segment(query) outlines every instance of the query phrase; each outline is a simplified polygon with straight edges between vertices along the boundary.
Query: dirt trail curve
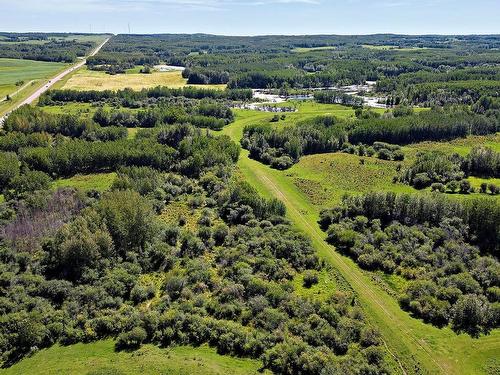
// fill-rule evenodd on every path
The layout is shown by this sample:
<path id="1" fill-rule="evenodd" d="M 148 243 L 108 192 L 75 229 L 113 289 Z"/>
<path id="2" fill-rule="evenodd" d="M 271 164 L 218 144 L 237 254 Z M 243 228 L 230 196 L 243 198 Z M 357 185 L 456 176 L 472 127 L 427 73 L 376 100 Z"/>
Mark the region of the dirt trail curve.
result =
<path id="1" fill-rule="evenodd" d="M 44 93 L 50 89 L 54 84 L 58 82 L 62 79 L 69 74 L 85 65 L 88 57 L 95 56 L 101 49 L 109 40 L 111 38 L 108 38 L 95 49 L 87 56 L 78 62 L 51 79 L 44 85 L 27 98 L 24 100 L 13 109 L 14 110 L 24 105 L 33 103 L 36 100 Z M 1 126 L 10 113 L 10 112 L 0 118 L 0 126 Z"/>

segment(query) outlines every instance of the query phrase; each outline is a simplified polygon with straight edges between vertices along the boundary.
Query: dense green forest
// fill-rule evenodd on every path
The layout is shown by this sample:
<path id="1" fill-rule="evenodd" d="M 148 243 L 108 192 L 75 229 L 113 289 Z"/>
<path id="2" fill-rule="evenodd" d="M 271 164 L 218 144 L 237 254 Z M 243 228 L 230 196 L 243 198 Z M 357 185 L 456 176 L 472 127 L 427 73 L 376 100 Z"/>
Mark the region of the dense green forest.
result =
<path id="1" fill-rule="evenodd" d="M 263 199 L 247 184 L 239 180 L 233 172 L 240 148 L 225 136 L 214 136 L 194 126 L 196 116 L 165 118 L 170 109 L 220 117 L 224 125 L 232 120 L 232 111 L 220 103 L 184 98 L 176 107 L 155 106 L 138 113 L 137 117 L 158 118 L 132 140 L 124 138 L 121 131 L 125 125 L 108 123 L 117 110 L 98 109 L 92 119 L 46 113 L 38 108 L 23 107 L 8 117 L 0 137 L 0 183 L 6 202 L 1 204 L 1 309 L 0 340 L 3 366 L 8 366 L 37 350 L 57 342 L 68 344 L 115 337 L 117 350 L 131 350 L 146 342 L 162 345 L 208 343 L 220 353 L 262 359 L 264 368 L 286 374 L 346 371 L 384 373 L 389 371 L 379 332 L 366 322 L 353 292 L 340 290 L 324 301 L 306 299 L 296 291 L 293 280 L 303 273 L 304 289 L 315 285 L 326 266 L 320 262 L 308 239 L 292 228 L 285 216 L 285 207 L 280 201 Z M 51 180 L 59 176 L 116 170 L 117 176 L 109 192 L 102 194 L 94 190 L 85 192 L 68 189 L 51 190 Z M 187 213 L 174 213 L 173 206 L 185 206 Z"/>
<path id="2" fill-rule="evenodd" d="M 114 352 L 106 354 L 112 366 L 116 353 L 143 356 L 138 349 L 209 346 L 219 354 L 255 360 L 263 373 L 317 375 L 422 374 L 440 367 L 442 373 L 461 372 L 460 366 L 492 374 L 499 367 L 491 355 L 498 347 L 500 320 L 500 145 L 500 37 L 496 35 L 470 36 L 336 35 L 235 37 L 207 35 L 161 34 L 157 35 L 115 35 L 83 70 L 90 78 L 136 80 L 137 91 L 117 83 L 117 90 L 89 90 L 68 84 L 80 71 L 41 95 L 36 105 L 23 106 L 6 115 L 0 130 L 0 367 L 11 367 L 46 348 L 105 340 L 114 346 Z M 103 37 L 84 34 L 0 33 L 0 57 L 71 62 L 90 51 Z M 162 74 L 175 78 L 175 89 L 145 82 Z M 184 70 L 161 71 L 156 64 L 183 66 Z"/>
<path id="3" fill-rule="evenodd" d="M 212 84 L 227 83 L 230 88 L 298 88 L 329 87 L 339 85 L 359 84 L 368 81 L 377 81 L 377 91 L 392 98 L 392 102 L 403 102 L 427 105 L 458 103 L 474 104 L 481 96 L 498 96 L 500 87 L 496 66 L 500 61 L 495 49 L 500 45 L 499 36 L 413 36 L 391 35 L 343 36 L 283 36 L 229 37 L 199 34 L 195 35 L 120 35 L 113 37 L 100 53 L 89 60 L 90 69 L 100 69 L 104 66 L 114 67 L 114 71 L 122 71 L 135 65 L 151 65 L 163 62 L 168 64 L 185 66 L 184 76 L 193 84 Z"/>
<path id="4" fill-rule="evenodd" d="M 42 33 L 6 33 L 0 32 L 0 58 L 8 58 L 70 63 L 76 61 L 77 57 L 82 57 L 88 54 L 92 49 L 96 47 L 99 37 L 94 34 L 74 34 L 54 33 L 50 34 Z"/>

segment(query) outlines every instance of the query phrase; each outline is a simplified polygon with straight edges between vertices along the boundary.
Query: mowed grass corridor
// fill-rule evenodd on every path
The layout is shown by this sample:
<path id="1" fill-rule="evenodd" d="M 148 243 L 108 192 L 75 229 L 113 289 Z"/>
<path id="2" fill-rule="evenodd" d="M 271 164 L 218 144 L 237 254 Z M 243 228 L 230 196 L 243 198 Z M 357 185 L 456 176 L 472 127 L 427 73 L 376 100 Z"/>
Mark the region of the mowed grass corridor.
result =
<path id="1" fill-rule="evenodd" d="M 278 171 L 248 157 L 248 152 L 243 149 L 238 165 L 244 178 L 256 188 L 263 196 L 280 198 L 286 205 L 288 215 L 296 227 L 308 235 L 320 256 L 337 269 L 356 292 L 370 321 L 378 327 L 382 333 L 388 349 L 402 374 L 488 374 L 492 368 L 498 368 L 498 353 L 500 353 L 500 330 L 496 330 L 489 335 L 478 339 L 473 339 L 466 335 L 456 335 L 450 328 L 440 329 L 413 318 L 401 309 L 395 298 L 386 292 L 387 285 L 374 278 L 373 274 L 362 271 L 352 260 L 337 253 L 334 248 L 324 241 L 325 235 L 318 226 L 317 222 L 321 205 L 311 201 L 310 197 L 298 188 L 294 180 L 304 166 L 303 162 L 287 171 Z M 304 104 L 295 114 L 287 114 L 287 121 L 292 123 L 311 116 L 330 114 L 340 117 L 352 117 L 354 113 L 351 109 L 339 106 L 325 106 Z M 273 114 L 248 111 L 237 111 L 237 120 L 222 131 L 236 142 L 240 141 L 245 126 L 251 124 L 269 120 Z M 329 180 L 333 190 L 339 184 L 340 189 L 344 189 L 337 177 L 332 175 Z M 322 159 L 324 163 L 334 156 L 328 154 L 313 156 Z M 362 191 L 369 189 L 369 185 L 365 184 Z M 339 199 L 340 191 L 337 196 L 331 199 Z M 372 188 L 378 190 L 379 185 Z"/>

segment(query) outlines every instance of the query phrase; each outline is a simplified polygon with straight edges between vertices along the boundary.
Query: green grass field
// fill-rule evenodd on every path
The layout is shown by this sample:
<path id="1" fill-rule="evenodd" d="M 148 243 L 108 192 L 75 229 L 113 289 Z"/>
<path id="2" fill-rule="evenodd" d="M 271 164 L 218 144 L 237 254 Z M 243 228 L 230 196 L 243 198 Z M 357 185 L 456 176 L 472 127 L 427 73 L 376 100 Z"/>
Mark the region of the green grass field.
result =
<path id="1" fill-rule="evenodd" d="M 127 128 L 127 138 L 130 139 L 135 139 L 138 132 L 141 128 Z"/>
<path id="2" fill-rule="evenodd" d="M 339 202 L 344 194 L 360 194 L 375 191 L 393 191 L 399 193 L 416 193 L 415 189 L 405 184 L 393 183 L 393 177 L 397 175 L 397 167 L 400 163 L 404 168 L 412 164 L 418 152 L 423 151 L 439 150 L 448 154 L 458 153 L 463 156 L 467 155 L 475 145 L 481 144 L 492 148 L 498 152 L 500 145 L 500 134 L 488 136 L 474 136 L 463 139 L 459 139 L 444 143 L 434 142 L 426 142 L 403 147 L 405 154 L 405 160 L 401 162 L 381 160 L 373 157 L 360 157 L 356 155 L 341 153 L 334 153 L 304 156 L 299 162 L 286 172 L 286 177 L 291 178 L 294 184 L 308 199 L 314 205 L 320 207 L 330 206 Z M 482 182 L 500 185 L 500 179 L 486 179 L 474 177 L 469 177 L 472 186 L 478 191 Z M 462 198 L 478 197 L 479 193 L 466 195 L 456 194 L 453 197 Z"/>
<path id="3" fill-rule="evenodd" d="M 79 344 L 63 347 L 57 345 L 39 352 L 34 355 L 7 369 L 0 370 L 0 375 L 52 375 L 56 374 L 67 375 L 130 375 L 134 374 L 163 375 L 192 375 L 196 374 L 219 375 L 231 374 L 238 375 L 257 374 L 262 362 L 255 360 L 234 358 L 217 354 L 215 350 L 204 346 L 196 348 L 186 347 L 159 348 L 152 345 L 146 345 L 134 352 L 115 352 L 113 340 L 106 340 L 87 344 Z"/>
<path id="4" fill-rule="evenodd" d="M 317 51 L 332 50 L 336 49 L 336 47 L 334 46 L 324 46 L 322 47 L 318 47 L 304 48 L 300 47 L 292 49 L 291 52 L 300 53 L 304 53 Z"/>
<path id="5" fill-rule="evenodd" d="M 0 58 L 0 100 L 4 98 L 7 94 L 11 94 L 21 88 L 21 86 L 16 86 L 16 82 L 24 81 L 24 84 L 28 84 L 32 81 L 36 81 L 49 78 L 53 76 L 58 72 L 70 65 L 62 63 L 45 62 L 26 60 L 14 59 Z"/>
<path id="6" fill-rule="evenodd" d="M 316 206 L 323 207 L 337 203 L 345 193 L 352 194 L 358 194 L 373 191 L 413 192 L 413 188 L 403 184 L 395 184 L 391 181 L 397 173 L 396 168 L 399 162 L 379 160 L 373 157 L 360 157 L 355 155 L 340 153 L 312 155 L 301 158 L 300 162 L 286 172 L 286 177 L 292 180 L 294 184 L 303 194 L 307 196 L 309 201 Z"/>
<path id="7" fill-rule="evenodd" d="M 53 105 L 40 107 L 45 111 L 49 113 L 56 114 L 66 114 L 77 115 L 89 118 L 93 116 L 93 114 L 97 111 L 98 107 L 94 107 L 88 103 L 66 103 L 63 105 Z"/>
<path id="8" fill-rule="evenodd" d="M 379 50 L 386 51 L 390 50 L 399 51 L 410 51 L 423 50 L 428 48 L 421 47 L 423 48 L 417 47 L 411 47 L 401 48 L 397 46 L 389 45 L 368 45 L 366 44 L 361 46 L 364 48 L 375 50 Z"/>
<path id="9" fill-rule="evenodd" d="M 388 290 L 397 290 L 400 280 L 385 280 L 363 271 L 350 259 L 341 255 L 323 240 L 325 236 L 317 224 L 319 211 L 323 203 L 313 202 L 317 197 L 299 189 L 294 180 L 300 175 L 315 179 L 322 186 L 329 185 L 333 196 L 341 194 L 340 187 L 355 191 L 362 191 L 369 188 L 364 184 L 377 183 L 387 187 L 388 181 L 387 166 L 369 164 L 362 169 L 363 174 L 369 167 L 382 172 L 365 177 L 360 177 L 359 162 L 352 166 L 352 172 L 347 168 L 349 155 L 324 155 L 307 157 L 289 171 L 277 171 L 249 158 L 247 150 L 243 150 L 238 164 L 241 175 L 259 191 L 263 196 L 280 198 L 287 206 L 287 214 L 297 228 L 307 234 L 321 257 L 342 275 L 346 282 L 355 290 L 369 320 L 381 330 L 388 349 L 404 374 L 497 374 L 499 366 L 497 356 L 500 351 L 500 330 L 496 330 L 489 335 L 478 339 L 473 339 L 466 335 L 457 335 L 448 328 L 440 329 L 412 317 L 400 309 L 398 302 Z M 238 143 L 245 125 L 263 121 L 273 115 L 258 112 L 244 111 L 237 111 L 237 121 L 222 131 Z M 298 113 L 287 115 L 287 120 L 294 117 L 293 121 L 313 115 L 329 113 L 344 117 L 353 116 L 352 109 L 341 107 L 326 109 L 320 105 L 305 103 Z M 344 176 L 337 176 L 333 165 L 340 169 Z M 306 168 L 309 162 L 313 164 L 311 169 Z M 400 189 L 410 189 L 402 185 Z M 344 181 L 349 174 L 350 180 Z M 360 180 L 368 177 L 367 181 Z M 313 107 L 319 110 L 314 112 Z"/>
<path id="10" fill-rule="evenodd" d="M 466 156 L 471 151 L 474 146 L 481 145 L 492 148 L 495 152 L 500 152 L 500 132 L 494 135 L 482 136 L 472 136 L 465 138 L 456 139 L 448 142 L 425 142 L 413 145 L 410 145 L 403 147 L 403 151 L 410 157 L 414 157 L 418 151 L 440 151 L 449 154 L 457 153 L 462 156 Z"/>
<path id="11" fill-rule="evenodd" d="M 338 278 L 338 275 L 331 271 L 324 269 L 318 273 L 318 283 L 307 289 L 303 284 L 304 274 L 298 274 L 294 277 L 293 282 L 294 289 L 298 295 L 306 298 L 318 300 L 326 300 L 333 295 L 336 291 L 346 289 L 346 286 L 342 284 L 343 280 Z"/>
<path id="12" fill-rule="evenodd" d="M 94 190 L 102 192 L 109 189 L 113 183 L 116 177 L 116 173 L 100 173 L 85 175 L 76 175 L 72 177 L 64 179 L 59 179 L 53 182 L 52 187 L 55 189 L 65 187 L 70 187 L 81 190 L 85 191 Z"/>
<path id="13" fill-rule="evenodd" d="M 62 89 L 89 90 L 117 90 L 127 88 L 138 90 L 145 88 L 150 88 L 158 86 L 164 86 L 174 88 L 180 88 L 187 85 L 187 79 L 183 79 L 181 71 L 161 72 L 154 72 L 150 74 L 142 74 L 133 70 L 126 74 L 110 75 L 104 72 L 98 71 L 92 71 L 85 68 L 83 68 L 69 78 Z M 193 85 L 199 87 L 224 89 L 227 85 Z"/>

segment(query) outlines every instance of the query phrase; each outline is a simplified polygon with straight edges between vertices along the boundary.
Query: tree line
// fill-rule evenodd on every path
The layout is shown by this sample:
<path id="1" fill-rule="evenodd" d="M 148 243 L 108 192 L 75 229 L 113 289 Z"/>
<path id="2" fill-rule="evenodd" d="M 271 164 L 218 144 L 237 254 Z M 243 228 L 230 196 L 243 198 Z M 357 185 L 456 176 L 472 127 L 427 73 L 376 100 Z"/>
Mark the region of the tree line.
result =
<path id="1" fill-rule="evenodd" d="M 103 127 L 90 120 L 75 115 L 65 114 L 61 115 L 48 113 L 39 108 L 28 106 L 24 106 L 11 113 L 5 121 L 3 128 L 7 133 L 5 136 L 0 136 L 0 149 L 9 148 L 13 151 L 24 146 L 46 145 L 50 140 L 50 136 L 60 135 L 68 137 L 77 138 L 92 141 L 112 141 L 127 138 L 127 130 L 116 126 Z"/>
<path id="2" fill-rule="evenodd" d="M 46 35 L 33 36 L 26 34 L 26 36 L 22 36 L 22 41 L 17 37 L 6 42 L 2 43 L 2 47 L 0 50 L 0 58 L 6 58 L 23 59 L 41 61 L 71 63 L 76 61 L 77 57 L 85 56 L 95 47 L 95 43 L 72 40 L 48 40 Z"/>
<path id="3" fill-rule="evenodd" d="M 475 146 L 465 158 L 457 154 L 448 155 L 442 152 L 438 151 L 423 152 L 418 154 L 416 159 L 412 166 L 403 170 L 399 178 L 400 180 L 420 189 L 432 186 L 433 190 L 440 191 L 444 191 L 445 186 L 454 193 L 458 188 L 463 193 L 468 193 L 472 191 L 470 184 L 465 178 L 469 176 L 474 176 L 486 178 L 500 178 L 500 154 L 488 147 L 480 146 Z M 491 193 L 496 194 L 496 186 L 492 183 Z"/>
<path id="4" fill-rule="evenodd" d="M 320 103 L 325 104 L 340 104 L 350 106 L 358 107 L 362 107 L 364 102 L 362 98 L 359 98 L 352 95 L 349 95 L 337 90 L 322 90 L 314 92 L 314 100 Z"/>
<path id="5" fill-rule="evenodd" d="M 360 109 L 356 110 L 357 120 L 342 120 L 329 116 L 315 118 L 282 128 L 277 128 L 267 124 L 246 125 L 241 143 L 243 148 L 248 149 L 251 157 L 279 169 L 287 169 L 299 160 L 302 155 L 318 153 L 342 151 L 363 156 L 375 156 L 387 160 L 404 160 L 404 155 L 399 145 L 428 141 L 442 141 L 474 135 L 493 134 L 498 131 L 500 124 L 500 117 L 476 113 L 462 109 L 435 109 L 415 114 L 406 107 L 397 107 L 392 113 L 388 112 L 382 116 L 374 111 Z M 480 173 L 480 168 L 497 168 L 492 160 L 497 160 L 488 153 L 481 156 L 471 156 L 469 167 L 464 165 L 472 173 Z M 486 167 L 485 163 L 491 166 Z"/>
<path id="6" fill-rule="evenodd" d="M 220 130 L 226 125 L 230 123 L 234 120 L 234 115 L 230 108 L 219 103 L 213 102 L 206 102 L 186 103 L 184 104 L 176 102 L 175 105 L 168 103 L 160 103 L 147 109 L 136 112 L 132 112 L 128 110 L 111 110 L 106 107 L 101 107 L 93 114 L 93 121 L 105 128 L 113 126 L 150 128 L 158 126 L 172 124 L 190 124 L 199 128 L 208 128 L 214 130 Z"/>
<path id="7" fill-rule="evenodd" d="M 252 99 L 253 94 L 251 90 L 226 90 L 208 89 L 192 87 L 187 87 L 175 89 L 159 86 L 158 87 L 136 91 L 130 89 L 126 89 L 114 91 L 109 90 L 99 91 L 91 90 L 87 91 L 67 90 L 50 90 L 43 94 L 40 99 L 40 105 L 49 105 L 57 103 L 74 102 L 87 103 L 91 103 L 111 101 L 117 102 L 121 105 L 127 107 L 138 107 L 142 101 L 149 99 L 155 99 L 177 97 L 183 97 L 191 99 L 224 99 L 238 101 L 244 101 Z"/>
<path id="8" fill-rule="evenodd" d="M 188 79 L 188 84 L 227 84 L 230 78 L 229 73 L 225 71 L 217 71 L 205 69 L 196 69 L 186 68 L 182 73 L 183 77 Z"/>
<path id="9" fill-rule="evenodd" d="M 354 144 L 360 143 L 369 144 L 378 141 L 401 145 L 426 141 L 440 141 L 458 138 L 463 138 L 470 135 L 480 135 L 493 134 L 498 131 L 500 124 L 500 119 L 496 114 L 487 116 L 473 113 L 462 109 L 452 110 L 434 109 L 408 116 L 404 116 L 386 119 L 382 119 L 372 118 L 358 121 L 350 132 L 349 137 L 350 142 Z"/>
<path id="10" fill-rule="evenodd" d="M 343 123 L 332 116 L 316 117 L 315 119 L 302 122 L 296 126 L 290 126 L 280 129 L 273 127 L 269 124 L 257 125 L 249 125 L 244 128 L 244 133 L 241 143 L 242 147 L 250 151 L 250 157 L 268 164 L 277 169 L 288 169 L 304 155 L 318 153 L 333 152 L 341 149 L 344 143 L 347 142 L 347 132 Z"/>

